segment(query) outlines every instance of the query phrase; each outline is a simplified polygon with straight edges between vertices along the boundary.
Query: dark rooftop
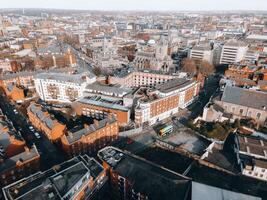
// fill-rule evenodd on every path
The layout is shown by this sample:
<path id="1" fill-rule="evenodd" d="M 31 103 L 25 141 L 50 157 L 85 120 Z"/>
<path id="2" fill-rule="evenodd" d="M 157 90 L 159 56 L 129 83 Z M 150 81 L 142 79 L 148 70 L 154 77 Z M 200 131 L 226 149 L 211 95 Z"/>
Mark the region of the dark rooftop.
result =
<path id="1" fill-rule="evenodd" d="M 32 200 L 42 200 L 51 199 L 53 200 L 62 199 L 84 176 L 87 180 L 91 175 L 95 180 L 103 170 L 103 167 L 95 160 L 85 155 L 83 156 L 78 156 L 74 158 L 52 168 L 44 172 L 39 172 L 10 185 L 2 189 L 5 195 L 7 200 L 15 199 Z"/>
<path id="2" fill-rule="evenodd" d="M 146 160 L 115 148 L 116 147 L 107 147 L 99 151 L 98 155 L 102 160 L 106 162 L 117 172 L 133 184 L 133 188 L 136 192 L 140 192 L 146 195 L 151 199 L 155 200 L 174 199 L 184 199 L 190 186 L 190 179 L 160 166 L 150 162 Z"/>
<path id="3" fill-rule="evenodd" d="M 195 82 L 194 80 L 189 80 L 181 78 L 175 78 L 177 79 L 172 79 L 164 83 L 157 86 L 156 87 L 160 92 L 164 93 L 171 92 L 171 91 L 181 89 Z"/>

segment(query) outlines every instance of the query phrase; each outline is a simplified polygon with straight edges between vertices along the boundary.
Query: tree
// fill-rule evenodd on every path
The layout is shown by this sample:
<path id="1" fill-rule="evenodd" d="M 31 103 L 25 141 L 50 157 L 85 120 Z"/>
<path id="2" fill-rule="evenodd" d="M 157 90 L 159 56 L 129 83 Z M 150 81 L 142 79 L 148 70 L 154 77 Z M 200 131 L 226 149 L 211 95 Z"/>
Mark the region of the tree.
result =
<path id="1" fill-rule="evenodd" d="M 198 72 L 203 74 L 205 76 L 211 75 L 215 70 L 214 65 L 205 60 L 201 61 L 198 67 Z"/>
<path id="2" fill-rule="evenodd" d="M 93 69 L 93 73 L 97 76 L 101 75 L 102 73 L 102 69 L 99 67 L 94 67 Z"/>
<path id="3" fill-rule="evenodd" d="M 185 58 L 182 62 L 182 69 L 183 71 L 188 73 L 193 74 L 197 73 L 197 66 L 194 60 L 189 58 Z"/>

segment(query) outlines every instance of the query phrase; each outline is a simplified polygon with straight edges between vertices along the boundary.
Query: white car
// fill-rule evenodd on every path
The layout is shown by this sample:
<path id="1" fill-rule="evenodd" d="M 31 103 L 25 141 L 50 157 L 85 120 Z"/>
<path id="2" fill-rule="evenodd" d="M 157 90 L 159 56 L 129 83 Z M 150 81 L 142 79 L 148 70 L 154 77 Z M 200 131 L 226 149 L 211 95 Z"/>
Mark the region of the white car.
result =
<path id="1" fill-rule="evenodd" d="M 18 111 L 15 109 L 13 110 L 15 114 L 18 114 Z"/>
<path id="2" fill-rule="evenodd" d="M 36 137 L 36 138 L 40 139 L 41 137 L 39 133 L 38 132 L 34 132 L 34 134 Z"/>

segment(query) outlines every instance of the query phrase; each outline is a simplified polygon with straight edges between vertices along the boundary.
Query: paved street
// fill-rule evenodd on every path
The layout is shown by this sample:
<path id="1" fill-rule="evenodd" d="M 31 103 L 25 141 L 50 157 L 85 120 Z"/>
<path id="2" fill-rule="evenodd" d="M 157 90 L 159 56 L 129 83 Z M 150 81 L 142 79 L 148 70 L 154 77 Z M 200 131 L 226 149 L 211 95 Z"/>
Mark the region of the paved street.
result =
<path id="1" fill-rule="evenodd" d="M 41 155 L 41 164 L 42 170 L 49 168 L 64 161 L 65 160 L 63 152 L 62 152 L 54 145 L 43 135 L 40 132 L 41 138 L 37 139 L 33 132 L 28 128 L 32 125 L 27 121 L 26 117 L 21 114 L 18 109 L 17 109 L 19 113 L 15 114 L 14 110 L 15 108 L 16 110 L 15 105 L 11 104 L 5 95 L 3 95 L 3 91 L 1 89 L 0 91 L 0 107 L 5 115 L 12 121 L 13 125 L 17 131 L 19 131 L 25 140 L 28 147 L 30 147 L 34 144 L 35 144 L 38 150 Z"/>

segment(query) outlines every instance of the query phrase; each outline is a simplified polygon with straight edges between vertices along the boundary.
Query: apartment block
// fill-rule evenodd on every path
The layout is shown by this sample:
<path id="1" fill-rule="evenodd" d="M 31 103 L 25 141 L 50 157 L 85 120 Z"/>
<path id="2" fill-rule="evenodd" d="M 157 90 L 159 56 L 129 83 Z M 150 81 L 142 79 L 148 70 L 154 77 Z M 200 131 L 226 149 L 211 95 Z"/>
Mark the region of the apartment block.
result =
<path id="1" fill-rule="evenodd" d="M 69 103 L 78 99 L 82 97 L 86 86 L 91 83 L 95 82 L 95 76 L 92 76 L 94 75 L 88 73 L 72 74 L 55 73 L 49 72 L 51 73 L 41 73 L 37 74 L 34 80 L 36 90 L 40 98 L 45 101 L 56 101 L 65 103 Z"/>
<path id="2" fill-rule="evenodd" d="M 14 101 L 21 101 L 25 99 L 24 89 L 21 87 L 19 87 L 11 83 L 9 84 L 5 87 L 4 88 L 5 92 L 8 97 Z"/>
<path id="3" fill-rule="evenodd" d="M 70 157 L 77 155 L 96 152 L 100 149 L 106 146 L 117 139 L 119 130 L 117 121 L 115 117 L 110 114 L 108 117 L 99 121 L 95 120 L 93 124 L 89 125 L 85 125 L 81 127 L 76 127 L 70 130 L 68 130 L 66 134 L 62 136 L 61 141 L 62 147 L 66 154 Z"/>
<path id="4" fill-rule="evenodd" d="M 179 109 L 184 109 L 193 102 L 198 95 L 200 88 L 200 83 L 193 80 L 179 79 L 173 79 L 165 83 L 158 85 L 154 91 L 146 91 L 146 93 L 143 97 L 139 99 L 137 105 L 135 109 L 135 121 L 138 125 L 146 122 L 150 124 L 153 124 L 159 121 L 171 116 L 179 111 Z"/>
<path id="5" fill-rule="evenodd" d="M 38 172 L 9 185 L 3 188 L 4 199 L 7 200 L 23 199 L 26 200 L 39 199 L 62 200 L 74 200 L 91 199 L 97 190 L 101 188 L 106 181 L 106 176 L 105 172 L 103 168 L 95 159 L 91 158 L 86 155 L 75 157 L 48 170 L 43 172 Z"/>
<path id="6" fill-rule="evenodd" d="M 0 186 L 4 186 L 20 179 L 26 176 L 28 176 L 32 173 L 34 173 L 39 170 L 39 162 L 40 156 L 34 144 L 31 148 L 27 147 L 25 142 L 21 136 L 5 118 L 4 116 L 1 116 L 0 127 Z"/>
<path id="7" fill-rule="evenodd" d="M 190 197 L 189 189 L 191 185 L 190 179 L 172 171 L 166 169 L 148 161 L 144 159 L 118 149 L 114 147 L 106 147 L 98 152 L 98 157 L 102 160 L 104 169 L 107 169 L 109 173 L 110 189 L 112 199 L 120 199 L 124 200 L 129 199 L 150 199 L 157 200 L 180 199 L 186 199 Z"/>
<path id="8" fill-rule="evenodd" d="M 112 99 L 99 96 L 94 96 L 90 97 L 87 97 L 80 99 L 75 102 L 72 103 L 72 106 L 77 115 L 82 115 L 95 118 L 96 119 L 102 119 L 107 118 L 109 114 L 113 114 L 116 118 L 118 122 L 119 125 L 125 125 L 129 123 L 130 121 L 130 109 L 122 105 L 122 102 L 117 100 Z"/>
<path id="9" fill-rule="evenodd" d="M 128 72 L 128 71 L 120 73 L 121 74 L 116 74 L 113 76 L 109 77 L 109 83 L 112 84 L 117 84 L 128 87 L 132 87 L 149 86 L 154 86 L 160 83 L 163 83 L 171 79 L 175 78 L 175 76 L 170 75 L 149 70 L 145 70 L 143 71 L 138 71 Z"/>
<path id="10" fill-rule="evenodd" d="M 55 119 L 45 110 L 39 105 L 35 104 L 36 103 L 31 103 L 27 109 L 27 112 L 29 120 L 33 125 L 37 129 L 43 133 L 50 141 L 58 141 L 64 133 L 66 128 L 66 126 L 62 124 Z"/>

